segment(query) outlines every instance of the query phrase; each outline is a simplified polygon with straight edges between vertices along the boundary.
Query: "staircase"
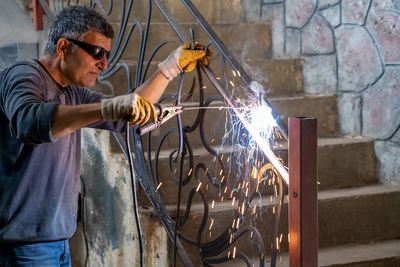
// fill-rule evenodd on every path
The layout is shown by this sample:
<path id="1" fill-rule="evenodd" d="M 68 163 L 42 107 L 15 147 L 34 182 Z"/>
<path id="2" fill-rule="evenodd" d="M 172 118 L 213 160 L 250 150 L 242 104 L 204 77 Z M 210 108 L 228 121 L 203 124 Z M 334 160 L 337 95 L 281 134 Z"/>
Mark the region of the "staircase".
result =
<path id="1" fill-rule="evenodd" d="M 257 79 L 264 86 L 267 99 L 287 123 L 287 117 L 306 116 L 318 118 L 318 169 L 319 191 L 318 195 L 319 237 L 319 266 L 346 266 L 361 267 L 400 266 L 400 186 L 380 184 L 376 176 L 376 162 L 374 151 L 373 140 L 341 136 L 338 129 L 336 99 L 336 95 L 308 95 L 304 93 L 302 59 L 298 58 L 272 58 L 271 23 L 247 23 L 240 21 L 241 1 L 231 1 L 199 0 L 193 2 L 219 35 L 229 49 L 247 70 L 249 75 Z M 257 219 L 256 224 L 264 239 L 267 254 L 269 254 L 270 243 L 273 238 L 273 217 L 273 204 L 270 200 L 270 192 L 265 192 L 260 199 L 263 206 L 263 216 Z M 232 208 L 231 201 L 220 202 L 218 196 L 210 193 L 208 201 L 215 200 L 215 205 L 209 216 L 215 221 L 211 232 L 216 233 L 223 231 L 232 221 Z M 175 36 L 172 30 L 162 17 L 158 10 L 153 8 L 153 27 L 148 38 L 150 48 L 161 40 Z M 169 9 L 184 29 L 193 28 L 197 34 L 200 30 L 177 0 L 164 1 Z M 188 236 L 195 236 L 200 223 L 203 208 L 199 198 L 195 198 L 188 222 L 180 230 Z M 277 266 L 288 266 L 288 217 L 286 203 L 284 207 L 281 229 L 283 236 Z M 171 180 L 165 179 L 161 189 L 162 199 L 175 217 L 177 188 Z M 201 145 L 197 134 L 189 137 L 195 159 L 204 162 L 210 162 L 214 159 Z M 133 34 L 122 58 L 132 67 L 131 75 L 135 74 L 137 43 Z M 217 110 L 208 112 L 208 136 L 222 137 L 224 133 L 223 127 L 216 127 L 215 118 L 219 118 L 221 112 Z M 168 174 L 168 154 L 178 146 L 176 140 L 169 140 L 167 149 L 160 153 L 159 174 Z M 112 82 L 116 94 L 126 93 L 127 86 L 124 71 L 119 71 L 108 80 Z M 168 45 L 153 60 L 149 73 L 155 69 L 158 61 L 166 57 L 175 45 Z M 140 12 L 146 5 L 139 0 L 133 12 L 143 20 L 146 12 Z M 196 113 L 187 111 L 182 114 L 184 124 L 195 120 Z M 163 130 L 174 126 L 174 121 L 171 120 L 153 133 L 153 137 L 157 138 Z M 188 248 L 188 251 L 196 266 L 200 265 L 196 250 Z M 118 29 L 120 16 L 113 11 L 109 19 Z M 111 153 L 121 153 L 114 139 L 110 135 Z M 234 261 L 219 266 L 243 266 L 243 262 Z M 150 206 L 145 200 L 145 193 L 141 191 L 141 206 Z M 209 90 L 205 90 L 206 97 L 216 93 L 208 82 Z M 167 89 L 167 93 L 174 93 L 177 80 Z M 207 40 L 205 36 L 199 33 L 194 36 L 197 41 Z M 191 78 L 185 80 L 184 88 L 191 88 Z M 99 85 L 98 89 L 110 94 L 109 88 Z M 182 195 L 182 203 L 186 203 L 188 189 Z M 213 56 L 211 66 L 217 63 L 217 57 Z M 241 249 L 249 251 L 256 248 L 250 246 Z M 212 222 L 209 219 L 205 229 L 209 229 Z M 192 182 L 190 188 L 197 187 L 197 182 Z M 184 103 L 192 107 L 196 102 Z M 149 241 L 152 236 L 145 236 Z"/>

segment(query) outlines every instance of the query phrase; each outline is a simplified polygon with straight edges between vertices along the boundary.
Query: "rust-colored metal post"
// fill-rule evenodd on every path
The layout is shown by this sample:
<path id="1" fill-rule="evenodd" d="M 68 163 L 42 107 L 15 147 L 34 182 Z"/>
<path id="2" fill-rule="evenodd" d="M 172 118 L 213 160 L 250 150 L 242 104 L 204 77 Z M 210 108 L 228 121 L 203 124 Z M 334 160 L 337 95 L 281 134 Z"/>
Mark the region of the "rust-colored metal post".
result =
<path id="1" fill-rule="evenodd" d="M 289 118 L 289 233 L 290 237 L 289 250 L 289 257 L 290 267 L 317 267 L 318 263 L 318 217 L 317 210 L 318 206 L 317 197 L 317 119 L 313 118 Z"/>
<path id="2" fill-rule="evenodd" d="M 33 19 L 34 29 L 37 30 L 43 30 L 43 15 L 45 14 L 44 10 L 41 5 L 39 0 L 32 0 L 31 4 L 29 6 L 33 11 Z M 48 3 L 48 0 L 45 1 Z"/>

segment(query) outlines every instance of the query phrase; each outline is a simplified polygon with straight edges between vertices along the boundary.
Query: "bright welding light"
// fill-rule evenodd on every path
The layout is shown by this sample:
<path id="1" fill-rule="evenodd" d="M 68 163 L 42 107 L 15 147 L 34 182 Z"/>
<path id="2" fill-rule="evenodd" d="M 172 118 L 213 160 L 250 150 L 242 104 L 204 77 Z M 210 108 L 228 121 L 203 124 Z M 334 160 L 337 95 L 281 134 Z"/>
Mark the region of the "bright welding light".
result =
<path id="1" fill-rule="evenodd" d="M 265 105 L 266 106 L 259 106 L 254 109 L 251 110 L 249 116 L 249 121 L 251 125 L 252 129 L 259 133 L 261 136 L 267 139 L 270 138 L 274 127 L 277 126 L 276 122 L 273 117 L 272 115 L 272 111 L 270 107 Z"/>
<path id="2" fill-rule="evenodd" d="M 251 109 L 250 113 L 244 114 L 235 110 L 237 115 L 242 122 L 245 127 L 251 135 L 253 139 L 264 153 L 285 181 L 289 185 L 289 176 L 288 172 L 282 164 L 278 159 L 275 154 L 271 149 L 268 141 L 273 131 L 274 127 L 277 127 L 277 123 L 273 117 L 271 108 L 263 100 L 263 103 L 257 107 Z"/>

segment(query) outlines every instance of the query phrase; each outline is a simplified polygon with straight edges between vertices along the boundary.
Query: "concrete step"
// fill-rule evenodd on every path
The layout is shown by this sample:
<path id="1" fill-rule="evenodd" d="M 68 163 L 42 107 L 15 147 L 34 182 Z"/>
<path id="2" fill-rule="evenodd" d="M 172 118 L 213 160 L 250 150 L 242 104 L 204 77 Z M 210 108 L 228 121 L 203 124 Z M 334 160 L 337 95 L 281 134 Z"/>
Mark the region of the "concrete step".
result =
<path id="1" fill-rule="evenodd" d="M 374 154 L 373 142 L 369 140 L 345 138 L 320 138 L 318 141 L 318 172 L 319 190 L 324 190 L 373 184 L 377 182 L 375 173 L 376 162 Z M 164 151 L 160 152 L 158 165 L 159 181 L 162 184 L 161 193 L 166 204 L 176 203 L 177 195 L 177 184 L 171 178 L 169 170 L 169 156 L 171 151 Z M 209 170 L 210 176 L 222 179 L 222 175 L 219 168 L 215 167 L 214 157 L 203 148 L 198 148 L 193 150 L 194 167 L 199 163 L 203 163 Z M 231 148 L 226 148 L 220 151 L 220 155 L 224 155 L 224 173 L 228 175 L 230 170 L 229 180 L 234 180 L 235 176 L 238 171 L 233 163 L 230 167 L 227 160 L 230 156 Z M 200 171 L 199 176 L 204 185 L 209 184 L 209 190 L 207 193 L 207 199 L 218 201 L 220 198 L 219 193 L 219 189 L 214 188 L 204 175 Z M 197 187 L 198 183 L 192 175 L 191 181 L 183 188 L 183 199 L 187 199 L 191 189 Z M 176 177 L 179 177 L 179 162 L 171 162 L 172 172 L 175 172 Z M 184 173 L 189 173 L 190 169 L 189 164 L 184 164 Z M 279 153 L 287 163 L 287 152 Z M 271 190 L 263 190 L 263 194 L 271 194 Z M 213 147 L 215 151 L 219 148 Z"/>
<path id="2" fill-rule="evenodd" d="M 367 244 L 348 245 L 329 248 L 319 249 L 318 254 L 318 266 L 323 267 L 396 267 L 400 266 L 400 240 L 398 239 L 384 241 Z M 288 253 L 281 253 L 278 257 L 276 267 L 289 267 L 289 260 Z M 243 262 L 236 259 L 227 263 L 218 265 L 222 267 L 239 267 L 243 266 Z M 254 266 L 258 266 L 257 261 L 259 259 L 253 259 Z"/>
<path id="3" fill-rule="evenodd" d="M 392 185 L 375 185 L 346 189 L 339 189 L 319 192 L 318 201 L 318 214 L 319 248 L 329 248 L 349 244 L 364 244 L 386 240 L 391 240 L 400 238 L 400 187 Z M 231 205 L 231 201 L 217 202 L 214 207 L 209 209 L 209 217 L 202 238 L 203 242 L 210 241 L 224 231 L 228 226 L 232 224 L 234 211 L 237 207 Z M 268 198 L 253 199 L 254 204 L 259 205 L 261 200 L 263 206 L 262 212 L 258 209 L 256 218 L 248 213 L 245 214 L 246 221 L 251 220 L 261 234 L 268 254 L 270 245 L 273 240 L 273 233 L 275 218 L 273 214 L 273 207 L 275 203 Z M 189 237 L 195 237 L 198 231 L 203 212 L 202 204 L 192 204 L 189 223 L 181 227 L 182 233 Z M 288 248 L 288 242 L 287 238 L 288 228 L 287 205 L 285 204 L 281 223 L 282 241 L 279 248 L 284 253 Z M 250 252 L 256 244 L 251 242 L 248 237 L 244 236 L 239 243 L 233 244 L 231 251 L 235 245 L 238 251 L 246 252 L 251 256 Z M 175 213 L 175 206 L 170 206 L 171 214 Z M 211 239 L 209 235 L 210 223 L 214 223 L 211 229 Z M 197 257 L 194 253 L 191 257 Z"/>

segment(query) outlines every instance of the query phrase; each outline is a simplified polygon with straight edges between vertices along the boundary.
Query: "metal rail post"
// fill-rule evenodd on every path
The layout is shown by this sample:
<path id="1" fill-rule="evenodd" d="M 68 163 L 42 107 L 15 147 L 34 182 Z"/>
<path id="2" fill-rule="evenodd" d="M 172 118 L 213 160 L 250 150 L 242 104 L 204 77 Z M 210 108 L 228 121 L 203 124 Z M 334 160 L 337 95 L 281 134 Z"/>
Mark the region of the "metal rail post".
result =
<path id="1" fill-rule="evenodd" d="M 305 118 L 289 118 L 289 233 L 290 237 L 289 248 L 289 259 L 290 267 L 317 267 L 318 263 L 318 220 L 317 209 L 318 205 L 317 198 L 317 119 L 313 118 Z"/>
<path id="2" fill-rule="evenodd" d="M 29 6 L 33 11 L 33 19 L 34 29 L 38 31 L 41 30 L 43 30 L 43 15 L 45 15 L 45 12 L 40 2 L 40 0 L 32 0 L 32 1 Z M 48 0 L 46 0 L 46 3 L 48 3 Z"/>

